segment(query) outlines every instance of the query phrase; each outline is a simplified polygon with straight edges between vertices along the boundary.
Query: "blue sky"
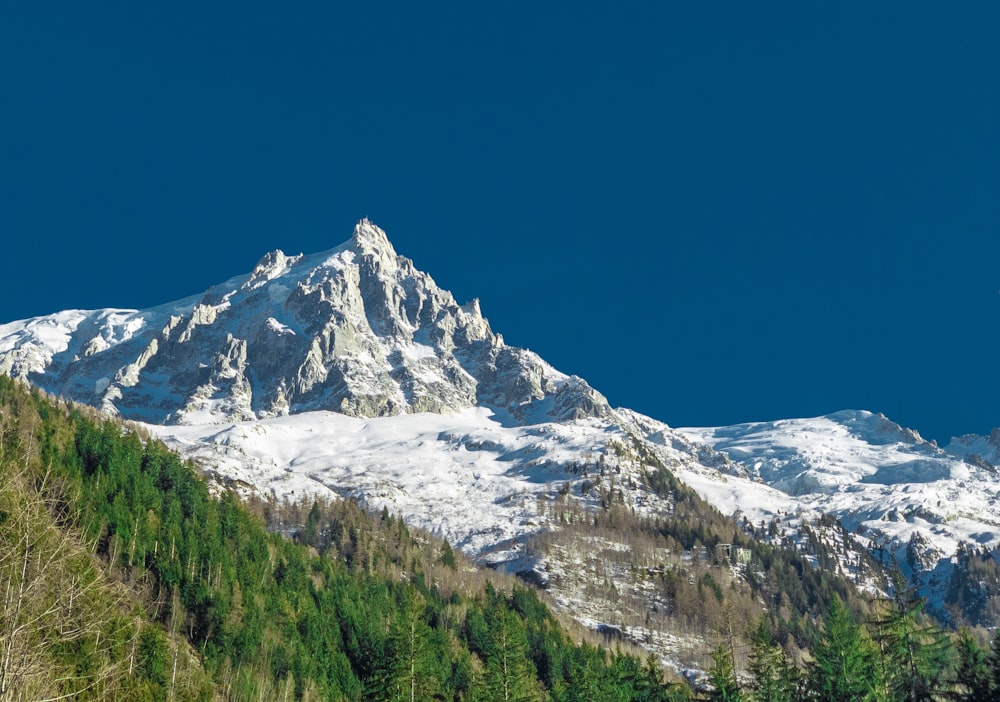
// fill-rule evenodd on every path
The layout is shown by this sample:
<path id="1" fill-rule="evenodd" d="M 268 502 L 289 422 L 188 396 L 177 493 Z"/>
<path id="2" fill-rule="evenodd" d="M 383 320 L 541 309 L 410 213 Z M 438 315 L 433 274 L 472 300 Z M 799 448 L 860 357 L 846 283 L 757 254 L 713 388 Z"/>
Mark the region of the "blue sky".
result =
<path id="1" fill-rule="evenodd" d="M 1000 426 L 1000 380 L 996 371 L 1000 324 L 1000 6 L 995 3 L 845 3 L 801 1 L 762 3 L 285 3 L 53 3 L 0 3 L 0 227 L 5 274 L 0 279 L 0 322 L 71 308 L 144 307 L 191 294 L 248 269 L 269 249 L 313 253 L 340 244 L 363 215 L 384 227 L 397 248 L 462 300 L 479 296 L 485 315 L 508 342 L 535 350 L 561 370 L 585 377 L 612 400 L 681 427 L 813 415 L 849 408 L 877 410 L 938 440 Z"/>

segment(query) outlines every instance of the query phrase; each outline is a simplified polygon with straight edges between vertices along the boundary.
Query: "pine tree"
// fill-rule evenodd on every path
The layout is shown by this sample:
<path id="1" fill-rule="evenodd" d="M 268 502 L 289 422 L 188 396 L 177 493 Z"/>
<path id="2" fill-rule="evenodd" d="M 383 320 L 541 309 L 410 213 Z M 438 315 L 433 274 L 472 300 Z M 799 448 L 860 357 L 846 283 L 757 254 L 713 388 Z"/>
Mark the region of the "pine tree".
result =
<path id="1" fill-rule="evenodd" d="M 453 571 L 457 570 L 457 562 L 453 551 L 448 541 L 444 540 L 441 547 L 441 551 L 440 560 L 441 564 Z"/>
<path id="2" fill-rule="evenodd" d="M 991 681 L 991 686 L 994 691 L 1000 690 L 1000 629 L 996 629 L 991 642 L 991 650 L 988 659 L 990 669 Z"/>
<path id="3" fill-rule="evenodd" d="M 735 665 L 731 649 L 721 642 L 718 647 L 713 651 L 712 656 L 714 664 L 709 673 L 709 681 L 712 687 L 708 697 L 711 702 L 741 702 L 743 699 L 736 676 Z"/>
<path id="4" fill-rule="evenodd" d="M 953 651 L 946 634 L 938 627 L 919 620 L 923 602 L 912 590 L 901 587 L 897 582 L 896 596 L 891 600 L 883 601 L 876 616 L 868 624 L 879 652 L 881 674 L 886 697 L 893 702 L 923 702 L 935 699 L 945 691 Z"/>
<path id="5" fill-rule="evenodd" d="M 376 699 L 397 702 L 412 702 L 431 699 L 440 687 L 440 672 L 435 664 L 430 640 L 431 629 L 424 619 L 425 602 L 421 595 L 410 590 L 402 590 L 400 594 L 399 608 L 391 625 L 390 637 L 386 647 L 385 658 L 376 674 L 374 688 Z"/>
<path id="6" fill-rule="evenodd" d="M 314 500 L 307 516 L 306 522 L 301 537 L 301 541 L 306 544 L 312 546 L 317 547 L 319 544 L 318 534 L 319 530 L 319 524 L 321 517 L 321 511 L 318 502 Z"/>
<path id="7" fill-rule="evenodd" d="M 808 671 L 808 688 L 814 698 L 826 702 L 862 702 L 878 700 L 879 682 L 875 663 L 877 655 L 870 641 L 865 638 L 861 629 L 839 597 L 835 596 L 823 621 L 822 635 L 813 652 L 814 659 Z"/>
<path id="8" fill-rule="evenodd" d="M 488 632 L 488 647 L 486 653 L 486 683 L 494 699 L 500 702 L 530 702 L 538 698 L 535 682 L 536 677 L 527 656 L 528 646 L 524 624 L 516 614 L 508 609 L 504 600 L 498 597 L 496 601 L 490 604 L 484 613 Z"/>
<path id="9" fill-rule="evenodd" d="M 680 702 L 692 699 L 690 688 L 685 683 L 666 683 L 654 656 L 650 653 L 642 663 L 634 657 L 617 654 L 614 664 L 618 679 L 616 687 L 628 702 Z"/>
<path id="10" fill-rule="evenodd" d="M 748 670 L 751 676 L 750 690 L 752 702 L 792 702 L 797 699 L 798 689 L 798 672 L 781 647 L 774 642 L 766 617 L 762 615 L 758 623 L 750 634 L 751 649 Z"/>
<path id="11" fill-rule="evenodd" d="M 958 699 L 964 702 L 989 702 L 994 699 L 994 689 L 988 652 L 977 642 L 970 632 L 963 630 L 960 634 L 957 645 L 957 652 L 959 660 L 956 677 L 956 681 L 960 687 Z"/>

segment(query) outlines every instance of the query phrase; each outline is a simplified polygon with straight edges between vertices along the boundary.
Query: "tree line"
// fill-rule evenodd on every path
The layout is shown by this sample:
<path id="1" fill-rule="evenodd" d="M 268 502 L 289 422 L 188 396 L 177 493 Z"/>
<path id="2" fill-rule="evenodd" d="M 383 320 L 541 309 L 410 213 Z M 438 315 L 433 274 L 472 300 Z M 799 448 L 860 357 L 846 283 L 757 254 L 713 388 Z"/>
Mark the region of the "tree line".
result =
<path id="1" fill-rule="evenodd" d="M 796 666 L 773 638 L 766 616 L 749 632 L 749 660 L 745 670 L 737 673 L 731 640 L 719 644 L 713 654 L 713 664 L 704 698 L 713 702 L 796 702 L 813 700 L 827 702 L 929 702 L 933 701 L 986 702 L 1000 698 L 1000 633 L 994 634 L 990 644 L 984 642 L 984 631 L 964 629 L 958 633 L 946 631 L 923 614 L 923 601 L 911 591 L 899 586 L 894 597 L 875 601 L 864 613 L 854 612 L 837 597 L 822 619 L 820 636 L 804 665 Z"/>

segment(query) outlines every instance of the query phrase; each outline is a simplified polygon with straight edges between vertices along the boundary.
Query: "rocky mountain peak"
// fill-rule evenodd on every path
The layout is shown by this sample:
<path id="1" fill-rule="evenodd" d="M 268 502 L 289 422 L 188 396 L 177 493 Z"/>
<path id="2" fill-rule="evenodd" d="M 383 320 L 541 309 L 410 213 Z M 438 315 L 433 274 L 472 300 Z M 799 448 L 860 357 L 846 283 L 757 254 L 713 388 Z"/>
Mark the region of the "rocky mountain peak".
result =
<path id="1" fill-rule="evenodd" d="M 1000 428 L 994 428 L 988 436 L 988 442 L 993 446 L 1000 450 Z"/>
<path id="2" fill-rule="evenodd" d="M 351 243 L 359 252 L 375 254 L 380 257 L 385 256 L 395 257 L 397 255 L 385 232 L 366 217 L 356 222 L 351 239 Z"/>
<path id="3" fill-rule="evenodd" d="M 475 298 L 464 304 L 461 309 L 467 314 L 479 317 L 482 317 L 482 315 L 479 298 Z"/>
<path id="4" fill-rule="evenodd" d="M 68 398 L 151 423 L 214 423 L 323 410 L 368 417 L 414 412 L 451 413 L 477 406 L 490 408 L 517 425 L 606 415 L 610 410 L 605 399 L 581 379 L 558 372 L 532 352 L 506 346 L 481 314 L 478 300 L 462 305 L 394 249 L 384 231 L 366 218 L 356 224 L 350 240 L 328 252 L 311 256 L 289 256 L 277 249 L 264 255 L 248 275 L 234 277 L 193 298 L 143 311 L 87 312 L 7 325 L 0 349 L 0 369 Z"/>
<path id="5" fill-rule="evenodd" d="M 279 249 L 275 249 L 262 257 L 255 266 L 243 287 L 253 287 L 278 277 L 287 272 L 289 268 L 301 260 L 302 255 L 289 257 Z"/>

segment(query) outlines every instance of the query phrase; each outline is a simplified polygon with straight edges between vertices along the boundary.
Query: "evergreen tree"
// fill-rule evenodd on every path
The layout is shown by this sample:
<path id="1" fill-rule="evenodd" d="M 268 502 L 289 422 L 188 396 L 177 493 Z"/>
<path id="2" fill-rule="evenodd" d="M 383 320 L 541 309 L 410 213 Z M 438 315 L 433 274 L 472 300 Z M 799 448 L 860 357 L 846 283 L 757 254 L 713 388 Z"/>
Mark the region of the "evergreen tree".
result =
<path id="1" fill-rule="evenodd" d="M 994 691 L 1000 690 L 1000 629 L 997 629 L 994 633 L 991 643 L 991 649 L 988 660 L 990 669 L 991 681 L 991 686 Z"/>
<path id="2" fill-rule="evenodd" d="M 902 588 L 897 581 L 896 596 L 891 600 L 882 602 L 877 614 L 869 624 L 879 655 L 882 681 L 887 699 L 893 702 L 925 702 L 934 699 L 944 692 L 951 667 L 952 648 L 946 634 L 938 627 L 921 621 L 919 617 L 923 602 L 911 589 Z"/>
<path id="3" fill-rule="evenodd" d="M 684 702 L 692 699 L 692 694 L 689 687 L 682 683 L 669 684 L 664 682 L 662 671 L 659 667 L 654 656 L 650 653 L 640 665 L 639 659 L 629 656 L 619 655 L 615 657 L 614 665 L 620 684 L 616 687 L 628 702 Z"/>
<path id="4" fill-rule="evenodd" d="M 500 702 L 532 702 L 538 698 L 535 674 L 527 657 L 528 646 L 524 623 L 506 605 L 505 599 L 499 596 L 488 605 L 484 614 L 488 633 L 488 641 L 486 653 L 486 685 L 494 699 Z"/>
<path id="5" fill-rule="evenodd" d="M 708 697 L 711 702 L 741 702 L 743 699 L 736 676 L 735 665 L 731 648 L 721 643 L 712 653 L 713 666 L 709 673 L 709 681 L 712 687 Z"/>
<path id="6" fill-rule="evenodd" d="M 762 615 L 750 635 L 751 648 L 748 669 L 751 677 L 750 688 L 752 702 L 795 702 L 798 694 L 798 672 L 782 648 L 774 642 L 766 617 Z"/>
<path id="7" fill-rule="evenodd" d="M 441 547 L 440 563 L 453 571 L 457 569 L 456 559 L 453 551 L 448 541 L 444 540 Z"/>
<path id="8" fill-rule="evenodd" d="M 318 534 L 321 515 L 320 508 L 318 502 L 314 500 L 307 517 L 301 537 L 301 541 L 306 544 L 315 547 L 319 546 Z"/>
<path id="9" fill-rule="evenodd" d="M 401 601 L 394 619 L 391 624 L 391 632 L 379 670 L 375 676 L 375 699 L 396 702 L 413 702 L 432 699 L 441 686 L 440 673 L 431 643 L 432 632 L 424 617 L 425 601 L 421 595 L 404 589 L 400 594 Z"/>
<path id="10" fill-rule="evenodd" d="M 994 698 L 994 690 L 989 655 L 968 631 L 964 630 L 960 633 L 957 645 L 958 665 L 956 677 L 960 690 L 957 698 L 965 702 L 991 702 Z"/>
<path id="11" fill-rule="evenodd" d="M 824 618 L 821 637 L 813 651 L 814 659 L 808 671 L 808 689 L 813 698 L 825 702 L 861 702 L 878 700 L 879 680 L 875 662 L 877 655 L 870 641 L 864 637 L 863 632 L 839 597 L 834 597 L 829 610 Z"/>

